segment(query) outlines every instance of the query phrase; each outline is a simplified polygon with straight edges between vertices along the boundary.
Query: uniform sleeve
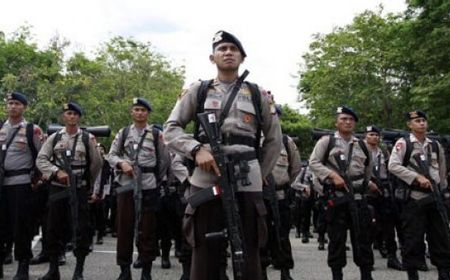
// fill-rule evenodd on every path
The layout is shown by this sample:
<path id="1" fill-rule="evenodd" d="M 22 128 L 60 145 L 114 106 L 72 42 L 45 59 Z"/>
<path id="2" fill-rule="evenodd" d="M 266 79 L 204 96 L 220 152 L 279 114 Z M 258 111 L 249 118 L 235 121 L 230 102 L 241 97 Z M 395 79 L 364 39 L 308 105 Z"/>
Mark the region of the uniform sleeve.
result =
<path id="1" fill-rule="evenodd" d="M 36 149 L 37 152 L 39 152 L 43 144 L 43 140 L 44 140 L 42 129 L 39 126 L 35 125 L 34 124 L 33 131 L 33 144 Z"/>
<path id="2" fill-rule="evenodd" d="M 446 160 L 444 150 L 440 143 L 438 143 L 439 147 L 439 166 L 440 184 L 440 188 L 442 189 L 446 189 L 448 185 L 447 179 L 447 175 Z"/>
<path id="3" fill-rule="evenodd" d="M 330 136 L 323 136 L 316 144 L 313 151 L 310 156 L 309 163 L 310 168 L 313 174 L 322 182 L 326 181 L 325 180 L 333 171 L 325 165 L 322 162 L 324 156 L 330 140 Z"/>
<path id="4" fill-rule="evenodd" d="M 290 183 L 292 183 L 300 172 L 302 168 L 301 165 L 301 160 L 299 151 L 295 143 L 292 139 L 293 138 L 288 137 L 288 146 L 290 150 L 290 156 L 289 160 L 290 172 L 289 177 L 290 179 Z"/>
<path id="5" fill-rule="evenodd" d="M 91 182 L 95 181 L 99 174 L 103 164 L 103 160 L 99 150 L 97 147 L 96 143 L 95 138 L 92 134 L 90 134 L 89 141 L 89 150 L 90 162 L 89 171 L 90 169 Z"/>
<path id="6" fill-rule="evenodd" d="M 45 142 L 42 146 L 37 156 L 36 162 L 36 166 L 40 171 L 42 174 L 43 178 L 47 180 L 51 177 L 53 173 L 57 172 L 60 169 L 50 161 L 53 156 L 53 140 L 55 137 L 57 133 L 53 133 Z"/>
<path id="7" fill-rule="evenodd" d="M 372 155 L 369 151 L 366 156 L 368 157 L 367 159 L 369 163 L 365 168 L 365 181 L 368 182 L 369 182 L 373 175 L 372 173 L 373 173 L 374 162 L 372 158 Z M 364 145 L 366 145 L 366 150 L 368 151 L 367 145 L 364 141 Z"/>
<path id="8" fill-rule="evenodd" d="M 164 142 L 163 136 L 162 132 L 158 133 L 158 134 L 160 138 L 158 142 L 158 147 L 160 159 L 159 174 L 167 174 L 168 170 L 170 166 L 171 162 L 170 154 L 168 149 Z"/>
<path id="9" fill-rule="evenodd" d="M 101 176 L 101 172 L 96 178 L 94 183 L 93 186 L 93 193 L 97 195 L 99 195 L 100 190 Z"/>
<path id="10" fill-rule="evenodd" d="M 111 167 L 112 168 L 117 170 L 118 168 L 118 164 L 124 161 L 126 161 L 123 156 L 122 151 L 122 147 L 121 146 L 123 142 L 122 137 L 124 128 L 122 128 L 116 135 L 111 145 L 109 153 L 107 154 L 105 158 L 108 162 Z"/>
<path id="11" fill-rule="evenodd" d="M 262 144 L 261 151 L 261 169 L 262 177 L 265 178 L 270 174 L 276 163 L 280 154 L 282 147 L 282 135 L 280 123 L 277 115 L 271 113 L 269 101 L 266 92 L 263 90 L 261 90 L 262 98 L 261 97 L 262 115 L 262 131 L 264 135 L 264 140 Z"/>
<path id="12" fill-rule="evenodd" d="M 410 186 L 418 175 L 419 174 L 409 169 L 403 165 L 403 161 L 406 151 L 406 141 L 401 137 L 396 143 L 392 151 L 391 155 L 389 159 L 388 169 L 391 173 L 405 182 Z"/>
<path id="13" fill-rule="evenodd" d="M 164 126 L 164 140 L 169 149 L 170 149 L 186 158 L 192 159 L 191 151 L 200 143 L 191 136 L 187 134 L 184 130 L 189 123 L 195 119 L 195 115 L 197 108 L 197 93 L 200 83 L 198 82 L 182 93 L 177 102 Z"/>

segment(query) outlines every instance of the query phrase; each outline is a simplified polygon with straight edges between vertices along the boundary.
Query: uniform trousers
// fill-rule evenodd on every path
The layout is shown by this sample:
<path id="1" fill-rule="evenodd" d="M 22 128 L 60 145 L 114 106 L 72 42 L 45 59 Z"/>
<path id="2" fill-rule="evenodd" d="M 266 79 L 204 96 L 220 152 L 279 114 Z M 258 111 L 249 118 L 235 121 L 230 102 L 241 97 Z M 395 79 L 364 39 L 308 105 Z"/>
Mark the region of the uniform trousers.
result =
<path id="1" fill-rule="evenodd" d="M 14 243 L 14 256 L 17 261 L 25 261 L 32 258 L 31 243 L 33 232 L 32 217 L 32 190 L 30 184 L 25 184 L 21 185 L 16 185 L 4 186 L 1 188 L 0 211 L 0 260 L 4 260 L 7 249 L 6 246 L 9 243 Z"/>
<path id="2" fill-rule="evenodd" d="M 154 189 L 152 190 L 142 190 L 142 205 L 140 221 L 138 228 L 138 240 L 136 245 L 141 259 L 144 265 L 148 265 L 152 263 L 159 254 L 159 250 L 157 242 L 157 228 L 156 211 L 158 206 L 159 194 L 159 190 Z M 133 191 L 128 192 L 117 195 L 117 253 L 116 260 L 118 265 L 128 265 L 132 264 L 133 247 L 135 239 L 134 237 L 135 221 L 135 209 L 134 204 Z"/>
<path id="3" fill-rule="evenodd" d="M 450 269 L 450 245 L 448 227 L 448 221 L 444 222 L 438 211 L 436 206 L 433 202 L 423 205 L 420 200 L 410 199 L 404 206 L 402 214 L 402 226 L 404 243 L 402 249 L 402 258 L 405 269 L 410 270 L 416 270 L 423 262 L 424 253 L 423 248 L 424 235 L 426 234 L 430 255 L 430 259 L 432 264 L 439 268 L 446 269 Z"/>
<path id="4" fill-rule="evenodd" d="M 215 199 L 201 205 L 195 209 L 188 205 L 183 223 L 183 229 L 187 239 L 192 248 L 192 259 L 190 279 L 201 280 L 216 280 L 220 279 L 220 271 L 223 266 L 223 257 L 226 246 L 226 240 L 222 239 L 207 240 L 204 235 L 207 233 L 223 231 L 225 227 L 223 206 L 221 199 Z M 242 223 L 244 255 L 243 280 L 262 280 L 261 264 L 259 251 L 265 244 L 267 240 L 267 228 L 265 220 L 266 210 L 261 192 L 240 192 L 236 194 L 236 198 Z M 195 187 L 191 187 L 193 193 L 199 189 Z"/>
<path id="5" fill-rule="evenodd" d="M 49 200 L 49 207 L 47 221 L 47 231 L 48 255 L 55 257 L 59 256 L 65 251 L 65 244 L 71 239 L 75 241 L 73 252 L 76 257 L 84 257 L 88 255 L 90 251 L 89 248 L 92 242 L 92 228 L 90 223 L 90 219 L 88 201 L 88 193 L 84 187 L 78 188 L 76 193 L 77 199 L 78 216 L 77 225 L 75 232 L 76 237 L 72 238 L 73 232 L 73 224 L 70 203 L 70 198 L 64 198 L 52 201 L 52 195 L 65 190 L 57 186 L 50 185 L 49 190 L 50 195 Z"/>
<path id="6" fill-rule="evenodd" d="M 361 268 L 367 269 L 373 266 L 374 262 L 373 252 L 371 246 L 370 237 L 372 225 L 372 215 L 365 198 L 361 200 L 356 200 L 356 207 L 358 211 L 359 231 L 358 237 L 356 234 L 353 225 L 348 202 L 332 206 L 328 206 L 326 216 L 327 214 L 327 231 L 329 239 L 328 254 L 328 264 L 331 269 L 340 269 L 346 266 L 346 250 L 347 230 L 350 229 L 350 235 L 353 252 L 353 259 L 355 264 Z"/>

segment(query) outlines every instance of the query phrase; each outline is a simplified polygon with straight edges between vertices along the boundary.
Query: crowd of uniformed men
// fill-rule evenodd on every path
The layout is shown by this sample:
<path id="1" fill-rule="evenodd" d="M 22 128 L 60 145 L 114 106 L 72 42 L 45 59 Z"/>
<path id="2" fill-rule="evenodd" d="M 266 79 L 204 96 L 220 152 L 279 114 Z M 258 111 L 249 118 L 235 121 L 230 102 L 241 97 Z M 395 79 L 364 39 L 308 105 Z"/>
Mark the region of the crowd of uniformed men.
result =
<path id="1" fill-rule="evenodd" d="M 319 250 L 329 249 L 327 260 L 333 280 L 345 279 L 341 270 L 346 266 L 347 236 L 349 231 L 354 262 L 360 269 L 362 280 L 371 280 L 374 262 L 373 249 L 377 249 L 387 260 L 387 267 L 406 272 L 410 280 L 418 279 L 418 270 L 427 270 L 425 258 L 428 253 L 432 264 L 437 267 L 440 280 L 449 279 L 450 259 L 447 205 L 447 173 L 444 150 L 438 142 L 427 137 L 427 115 L 419 110 L 408 112 L 406 120 L 410 132 L 396 142 L 390 151 L 380 142 L 381 130 L 374 125 L 367 127 L 363 139 L 355 137 L 354 130 L 359 118 L 354 110 L 344 105 L 337 107 L 335 114 L 336 131 L 319 139 L 308 161 L 301 162 L 299 151 L 292 138 L 282 133 L 279 120 L 283 113 L 269 92 L 238 77 L 239 67 L 247 55 L 240 41 L 228 32 L 220 31 L 215 34 L 209 59 L 217 68 L 217 76 L 211 80 L 196 82 L 181 94 L 163 128 L 147 122 L 153 108 L 145 98 L 134 98 L 130 105 L 131 124 L 117 133 L 109 151 L 88 131 L 80 128 L 83 109 L 75 102 L 64 103 L 61 115 L 63 128 L 50 135 L 45 135 L 39 126 L 27 122 L 23 117 L 28 105 L 26 94 L 11 92 L 5 97 L 7 116 L 0 129 L 0 279 L 4 279 L 3 264 L 11 261 L 11 251 L 19 264 L 14 280 L 29 280 L 29 265 L 49 262 L 48 272 L 40 280 L 60 280 L 59 265 L 64 264 L 65 250 L 72 250 L 77 260 L 72 280 L 84 279 L 83 266 L 96 234 L 96 244 L 102 244 L 104 234 L 110 233 L 117 238 L 117 263 L 121 271 L 118 280 L 131 279 L 131 266 L 142 269 L 141 280 L 151 279 L 152 263 L 160 255 L 162 268 L 171 268 L 169 253 L 174 239 L 175 253 L 184 267 L 180 279 L 205 280 L 227 279 L 227 264 L 231 265 L 235 279 L 267 279 L 266 268 L 271 265 L 280 270 L 280 280 L 290 280 L 294 264 L 289 236 L 291 228 L 295 227 L 297 237 L 307 244 L 312 237 L 311 228 L 318 234 Z M 197 115 L 207 113 L 209 121 L 218 129 L 220 149 L 214 147 L 209 131 L 199 122 Z M 33 258 L 31 242 L 41 228 L 42 251 Z M 228 208 L 223 203 L 224 192 L 232 190 L 233 207 Z M 191 121 L 195 124 L 193 135 L 184 130 Z M 237 223 L 238 235 L 231 231 L 233 221 Z M 139 254 L 134 263 L 132 258 L 135 245 Z M 401 260 L 396 256 L 399 247 Z"/>

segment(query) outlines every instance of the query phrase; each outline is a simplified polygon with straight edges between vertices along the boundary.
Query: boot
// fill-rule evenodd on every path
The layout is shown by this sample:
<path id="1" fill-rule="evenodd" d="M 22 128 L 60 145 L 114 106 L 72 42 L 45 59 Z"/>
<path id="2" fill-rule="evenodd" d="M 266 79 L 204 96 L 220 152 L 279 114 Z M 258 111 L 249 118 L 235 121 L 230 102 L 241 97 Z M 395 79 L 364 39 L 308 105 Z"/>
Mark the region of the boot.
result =
<path id="1" fill-rule="evenodd" d="M 164 250 L 162 253 L 161 258 L 161 268 L 165 269 L 169 269 L 171 266 L 171 264 L 169 256 L 169 251 Z"/>
<path id="2" fill-rule="evenodd" d="M 418 271 L 416 270 L 408 270 L 407 273 L 408 276 L 408 280 L 419 280 L 419 278 Z"/>
<path id="3" fill-rule="evenodd" d="M 23 261 L 19 261 L 16 275 L 13 278 L 13 280 L 28 280 L 29 278 L 29 261 L 27 260 Z"/>
<path id="4" fill-rule="evenodd" d="M 11 264 L 13 261 L 12 253 L 10 252 L 6 254 L 6 256 L 3 261 L 3 264 Z"/>
<path id="5" fill-rule="evenodd" d="M 449 271 L 446 269 L 444 269 L 438 268 L 438 280 L 450 280 L 450 278 Z"/>
<path id="6" fill-rule="evenodd" d="M 420 271 L 424 271 L 425 272 L 429 270 L 429 269 L 426 262 L 425 261 L 420 264 L 419 265 L 417 269 Z"/>
<path id="7" fill-rule="evenodd" d="M 98 245 L 103 245 L 103 235 L 99 233 L 98 232 L 96 243 Z"/>
<path id="8" fill-rule="evenodd" d="M 143 265 L 141 275 L 141 280 L 152 280 L 151 273 L 152 267 L 152 263 L 148 264 L 150 265 Z"/>
<path id="9" fill-rule="evenodd" d="M 395 270 L 402 271 L 404 270 L 403 267 L 402 263 L 400 262 L 396 256 L 389 256 L 387 262 L 387 267 Z"/>
<path id="10" fill-rule="evenodd" d="M 361 280 L 373 280 L 371 273 L 372 269 L 369 267 L 362 267 L 364 268 L 360 268 Z"/>
<path id="11" fill-rule="evenodd" d="M 138 256 L 138 257 L 134 263 L 133 264 L 133 268 L 138 269 L 142 268 L 143 264 L 141 259 L 139 255 Z"/>
<path id="12" fill-rule="evenodd" d="M 30 265 L 35 265 L 44 263 L 49 262 L 49 258 L 42 250 L 41 252 L 30 260 Z"/>
<path id="13" fill-rule="evenodd" d="M 180 279 L 181 280 L 190 280 L 190 263 L 187 263 L 183 262 L 182 265 L 182 275 Z"/>
<path id="14" fill-rule="evenodd" d="M 309 234 L 306 232 L 302 234 L 302 237 L 301 242 L 304 243 L 309 243 Z"/>
<path id="15" fill-rule="evenodd" d="M 58 258 L 58 262 L 59 266 L 65 265 L 66 263 L 66 261 L 65 252 L 64 252 L 60 254 Z"/>
<path id="16" fill-rule="evenodd" d="M 325 250 L 325 238 L 323 234 L 320 234 L 318 240 L 319 245 L 318 246 L 318 250 L 321 251 Z"/>
<path id="17" fill-rule="evenodd" d="M 293 278 L 291 277 L 289 269 L 283 269 L 285 268 L 281 269 L 281 271 L 280 280 L 293 280 Z"/>
<path id="18" fill-rule="evenodd" d="M 262 280 L 268 280 L 267 271 L 267 267 L 262 267 Z"/>
<path id="19" fill-rule="evenodd" d="M 342 269 L 340 268 L 332 268 L 332 280 L 343 280 L 343 276 Z"/>
<path id="20" fill-rule="evenodd" d="M 0 263 L 0 279 L 3 279 L 3 275 L 4 277 L 3 272 L 3 263 Z"/>
<path id="21" fill-rule="evenodd" d="M 83 271 L 85 259 L 85 256 L 81 256 L 76 258 L 76 265 L 72 280 L 83 280 Z"/>
<path id="22" fill-rule="evenodd" d="M 49 271 L 42 277 L 37 279 L 40 280 L 60 280 L 60 276 L 58 262 L 58 257 L 56 256 L 50 256 L 50 260 Z"/>
<path id="23" fill-rule="evenodd" d="M 129 265 L 121 265 L 120 268 L 121 268 L 121 272 L 119 276 L 120 277 L 116 279 L 118 280 L 132 280 L 131 272 L 130 267 Z"/>

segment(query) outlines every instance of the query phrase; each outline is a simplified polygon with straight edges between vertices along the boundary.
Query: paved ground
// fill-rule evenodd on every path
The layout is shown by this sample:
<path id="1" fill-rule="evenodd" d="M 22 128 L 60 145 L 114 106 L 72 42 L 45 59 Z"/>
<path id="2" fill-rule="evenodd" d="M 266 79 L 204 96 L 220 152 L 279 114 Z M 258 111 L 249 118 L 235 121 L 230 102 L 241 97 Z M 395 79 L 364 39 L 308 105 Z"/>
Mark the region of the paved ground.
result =
<path id="1" fill-rule="evenodd" d="M 326 251 L 317 251 L 317 241 L 313 238 L 309 244 L 303 244 L 297 239 L 292 236 L 291 239 L 295 261 L 295 267 L 291 274 L 295 280 L 322 280 L 331 279 L 331 275 L 326 264 Z M 98 280 L 116 280 L 120 270 L 115 264 L 115 239 L 107 236 L 103 245 L 97 245 L 94 249 L 94 253 L 88 256 L 85 269 L 85 279 L 89 280 L 93 279 Z M 152 275 L 154 280 L 178 280 L 181 274 L 181 266 L 173 255 L 172 251 L 171 261 L 172 263 L 172 268 L 168 270 L 160 268 L 160 258 L 155 261 Z M 376 280 L 388 279 L 407 280 L 406 273 L 386 269 L 386 260 L 381 258 L 377 251 L 375 254 L 375 270 L 372 277 Z M 70 280 L 72 275 L 75 264 L 75 259 L 71 253 L 67 253 L 67 264 L 61 267 L 62 280 Z M 349 251 L 348 258 L 348 264 L 344 271 L 344 279 L 349 280 L 359 280 L 359 271 L 353 263 Z M 30 266 L 30 279 L 34 280 L 43 275 L 47 270 L 47 264 Z M 426 280 L 437 279 L 437 272 L 435 267 L 430 266 L 430 272 L 420 272 L 420 279 Z M 5 272 L 5 280 L 12 278 L 16 269 L 17 262 L 12 263 L 14 264 L 4 266 Z M 269 268 L 268 273 L 271 280 L 279 279 L 279 271 Z M 133 279 L 140 279 L 140 270 L 133 270 Z M 39 249 L 39 245 L 34 250 L 36 254 Z"/>

